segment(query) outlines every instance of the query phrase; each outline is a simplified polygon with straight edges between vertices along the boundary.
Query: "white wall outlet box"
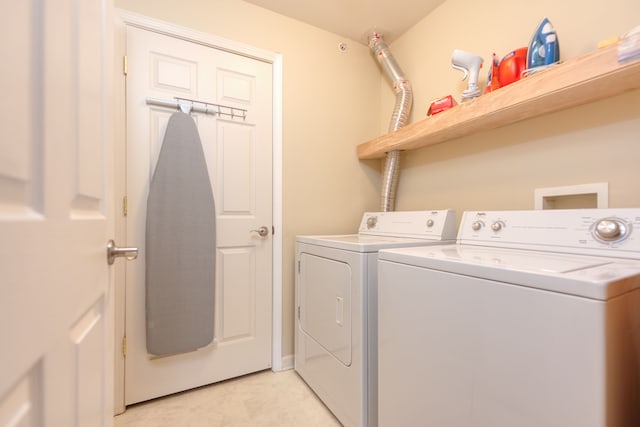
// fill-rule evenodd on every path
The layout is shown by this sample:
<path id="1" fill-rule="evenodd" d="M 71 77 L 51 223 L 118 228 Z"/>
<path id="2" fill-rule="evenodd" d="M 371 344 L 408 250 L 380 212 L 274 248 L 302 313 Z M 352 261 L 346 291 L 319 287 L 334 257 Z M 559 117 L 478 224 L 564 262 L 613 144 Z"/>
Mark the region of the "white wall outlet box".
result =
<path id="1" fill-rule="evenodd" d="M 608 183 L 594 183 L 590 184 L 535 189 L 534 196 L 534 205 L 535 209 L 570 209 L 593 208 L 608 208 Z"/>

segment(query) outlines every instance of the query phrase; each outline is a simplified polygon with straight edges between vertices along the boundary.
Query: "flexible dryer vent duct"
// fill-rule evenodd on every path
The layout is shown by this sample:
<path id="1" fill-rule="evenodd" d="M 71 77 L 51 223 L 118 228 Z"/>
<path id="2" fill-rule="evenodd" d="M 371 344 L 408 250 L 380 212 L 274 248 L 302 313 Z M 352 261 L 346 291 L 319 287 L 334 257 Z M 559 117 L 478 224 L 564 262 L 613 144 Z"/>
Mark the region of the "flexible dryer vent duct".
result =
<path id="1" fill-rule="evenodd" d="M 407 123 L 409 114 L 412 106 L 412 90 L 409 81 L 405 78 L 404 74 L 392 55 L 383 39 L 383 35 L 376 32 L 372 32 L 368 34 L 368 44 L 384 71 L 391 80 L 396 97 L 396 101 L 395 106 L 389 127 L 389 132 L 395 131 L 402 127 Z M 400 154 L 400 150 L 394 150 L 387 153 L 385 163 L 381 196 L 381 211 L 386 212 L 395 210 L 395 198 L 398 182 L 399 172 Z"/>

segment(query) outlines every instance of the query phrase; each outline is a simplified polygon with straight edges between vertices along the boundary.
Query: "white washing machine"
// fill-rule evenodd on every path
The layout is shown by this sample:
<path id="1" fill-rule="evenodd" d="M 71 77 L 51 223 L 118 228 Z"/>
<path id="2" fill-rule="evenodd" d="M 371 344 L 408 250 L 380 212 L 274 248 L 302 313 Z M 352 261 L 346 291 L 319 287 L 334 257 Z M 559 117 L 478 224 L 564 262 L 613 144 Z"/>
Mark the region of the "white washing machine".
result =
<path id="1" fill-rule="evenodd" d="M 640 427 L 640 221 L 640 209 L 591 209 L 579 210 L 465 212 L 459 228 L 457 244 L 434 247 L 383 250 L 379 255 L 379 426 L 488 427 Z"/>
<path id="2" fill-rule="evenodd" d="M 438 244 L 455 242 L 455 214 L 452 210 L 364 213 L 357 235 L 298 236 L 296 244 L 296 300 L 295 369 L 344 426 L 377 426 L 377 409 L 376 403 L 377 375 L 376 351 L 377 297 L 377 255 L 379 250 L 385 248 Z"/>

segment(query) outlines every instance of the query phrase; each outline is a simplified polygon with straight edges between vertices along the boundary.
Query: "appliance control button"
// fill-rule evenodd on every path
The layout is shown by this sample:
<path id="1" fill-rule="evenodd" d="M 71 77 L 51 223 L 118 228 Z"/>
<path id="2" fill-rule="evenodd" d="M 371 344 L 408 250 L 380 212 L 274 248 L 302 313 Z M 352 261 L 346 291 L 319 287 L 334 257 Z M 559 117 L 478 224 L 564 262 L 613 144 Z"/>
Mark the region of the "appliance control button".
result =
<path id="1" fill-rule="evenodd" d="M 492 223 L 491 228 L 494 232 L 498 232 L 499 231 L 504 227 L 504 223 L 501 221 L 496 221 Z"/>
<path id="2" fill-rule="evenodd" d="M 600 239 L 606 241 L 613 241 L 622 238 L 626 237 L 628 232 L 626 224 L 616 219 L 612 218 L 607 218 L 598 221 L 595 226 L 594 231 L 595 236 Z"/>
<path id="3" fill-rule="evenodd" d="M 434 226 L 434 222 L 433 219 L 428 219 L 426 223 L 427 227 L 429 227 L 429 228 Z"/>
<path id="4" fill-rule="evenodd" d="M 377 217 L 373 216 L 372 216 L 367 219 L 367 228 L 370 229 L 375 227 L 377 223 Z"/>
<path id="5" fill-rule="evenodd" d="M 482 221 L 476 220 L 471 225 L 472 230 L 474 231 L 478 231 L 483 228 L 484 224 Z"/>

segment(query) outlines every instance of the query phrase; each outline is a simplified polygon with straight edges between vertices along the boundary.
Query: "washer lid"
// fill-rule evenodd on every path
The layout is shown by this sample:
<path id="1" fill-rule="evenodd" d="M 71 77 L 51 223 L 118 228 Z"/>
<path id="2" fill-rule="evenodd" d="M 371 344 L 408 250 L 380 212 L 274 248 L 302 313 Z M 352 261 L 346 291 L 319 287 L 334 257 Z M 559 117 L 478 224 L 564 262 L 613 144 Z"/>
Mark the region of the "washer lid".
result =
<path id="1" fill-rule="evenodd" d="M 640 261 L 524 250 L 492 248 L 460 244 L 428 247 L 402 248 L 380 251 L 379 259 L 425 268 L 492 280 L 601 300 L 605 300 L 640 287 Z"/>
<path id="2" fill-rule="evenodd" d="M 453 243 L 453 240 L 443 242 L 439 240 L 432 241 L 423 239 L 386 236 L 378 236 L 358 234 L 348 234 L 350 235 L 297 236 L 298 242 L 322 246 L 363 253 L 373 252 L 377 252 L 382 249 L 411 246 L 422 246 L 447 243 Z"/>

